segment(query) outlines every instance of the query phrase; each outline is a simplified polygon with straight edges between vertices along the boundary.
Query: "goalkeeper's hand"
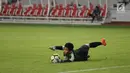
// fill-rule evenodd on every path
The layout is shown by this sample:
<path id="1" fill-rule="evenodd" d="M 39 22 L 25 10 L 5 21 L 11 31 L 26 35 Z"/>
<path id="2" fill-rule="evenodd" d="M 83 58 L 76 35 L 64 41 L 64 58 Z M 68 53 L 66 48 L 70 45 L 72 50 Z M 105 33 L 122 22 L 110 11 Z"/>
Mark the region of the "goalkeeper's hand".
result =
<path id="1" fill-rule="evenodd" d="M 52 50 L 55 51 L 55 46 L 51 46 L 51 47 L 48 48 Z"/>

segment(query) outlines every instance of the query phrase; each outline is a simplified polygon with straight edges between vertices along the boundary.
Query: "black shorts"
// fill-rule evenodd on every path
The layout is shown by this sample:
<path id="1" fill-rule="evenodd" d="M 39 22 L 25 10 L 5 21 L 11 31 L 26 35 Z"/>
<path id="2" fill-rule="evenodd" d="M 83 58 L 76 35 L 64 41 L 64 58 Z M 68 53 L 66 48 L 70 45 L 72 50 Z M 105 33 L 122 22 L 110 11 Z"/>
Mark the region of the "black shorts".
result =
<path id="1" fill-rule="evenodd" d="M 82 45 L 78 50 L 77 48 L 77 53 L 76 53 L 79 57 L 81 60 L 87 60 L 88 59 L 87 55 L 88 57 L 89 46 L 87 45 Z"/>

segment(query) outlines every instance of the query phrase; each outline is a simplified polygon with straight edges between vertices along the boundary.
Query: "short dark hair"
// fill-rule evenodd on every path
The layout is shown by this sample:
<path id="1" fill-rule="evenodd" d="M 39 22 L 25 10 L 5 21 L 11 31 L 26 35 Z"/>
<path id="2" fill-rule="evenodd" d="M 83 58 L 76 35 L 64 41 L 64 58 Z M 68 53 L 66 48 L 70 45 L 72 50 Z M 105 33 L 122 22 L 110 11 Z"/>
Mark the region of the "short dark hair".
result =
<path id="1" fill-rule="evenodd" d="M 72 51 L 74 47 L 74 45 L 70 42 L 69 42 L 65 44 L 65 47 L 67 47 L 69 51 Z"/>

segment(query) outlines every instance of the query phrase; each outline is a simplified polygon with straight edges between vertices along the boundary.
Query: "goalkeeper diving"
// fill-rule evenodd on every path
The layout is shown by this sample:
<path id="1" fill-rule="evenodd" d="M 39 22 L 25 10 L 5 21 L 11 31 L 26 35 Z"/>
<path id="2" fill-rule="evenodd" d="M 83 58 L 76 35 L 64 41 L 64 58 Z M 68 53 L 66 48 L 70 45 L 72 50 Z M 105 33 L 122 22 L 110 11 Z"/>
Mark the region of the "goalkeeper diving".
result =
<path id="1" fill-rule="evenodd" d="M 63 50 L 63 53 L 64 59 L 57 63 L 71 62 L 78 61 L 87 61 L 90 56 L 88 55 L 90 47 L 91 48 L 95 48 L 102 45 L 105 46 L 106 46 L 106 41 L 103 37 L 101 40 L 101 42 L 93 42 L 86 44 L 83 45 L 79 48 L 75 50 L 74 51 L 74 47 L 73 43 L 69 42 L 64 44 L 66 45 L 62 46 L 53 46 L 48 49 L 50 49 L 54 51 L 57 50 Z"/>

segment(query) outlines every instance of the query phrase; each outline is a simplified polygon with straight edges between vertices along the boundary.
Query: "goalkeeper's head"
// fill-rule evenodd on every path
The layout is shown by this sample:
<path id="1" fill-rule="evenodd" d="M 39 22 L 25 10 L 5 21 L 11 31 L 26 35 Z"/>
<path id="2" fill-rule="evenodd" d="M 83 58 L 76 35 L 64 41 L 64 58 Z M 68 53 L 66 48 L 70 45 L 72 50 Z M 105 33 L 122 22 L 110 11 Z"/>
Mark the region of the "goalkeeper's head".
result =
<path id="1" fill-rule="evenodd" d="M 74 45 L 70 42 L 69 42 L 65 44 L 64 47 L 64 53 L 67 53 L 73 51 Z"/>
<path id="2" fill-rule="evenodd" d="M 70 42 L 67 43 L 66 42 L 64 47 L 66 48 L 63 48 L 69 51 L 73 51 L 74 45 Z"/>
<path id="3" fill-rule="evenodd" d="M 70 42 L 69 42 L 65 44 L 65 47 L 68 48 L 69 51 L 72 51 L 74 47 L 74 45 Z"/>

